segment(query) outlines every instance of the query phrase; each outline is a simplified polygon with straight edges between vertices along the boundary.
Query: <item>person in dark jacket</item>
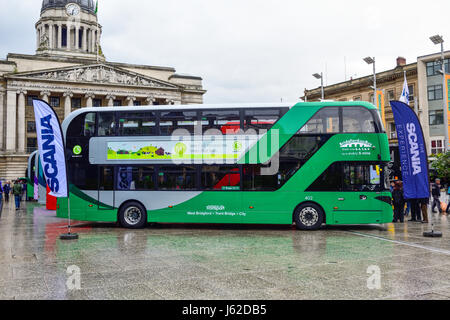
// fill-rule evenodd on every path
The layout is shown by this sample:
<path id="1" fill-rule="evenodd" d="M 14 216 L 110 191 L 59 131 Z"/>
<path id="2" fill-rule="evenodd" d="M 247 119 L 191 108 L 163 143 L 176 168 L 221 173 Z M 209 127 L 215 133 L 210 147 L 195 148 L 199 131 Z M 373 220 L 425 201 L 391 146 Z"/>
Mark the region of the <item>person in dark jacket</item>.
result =
<path id="1" fill-rule="evenodd" d="M 403 193 L 403 189 L 402 182 L 396 182 L 392 193 L 393 197 L 394 209 L 394 218 L 393 222 L 396 223 L 399 221 L 402 223 L 404 222 L 404 213 L 405 201 Z"/>
<path id="2" fill-rule="evenodd" d="M 9 181 L 4 185 L 3 190 L 5 197 L 5 201 L 8 202 L 9 202 L 9 197 L 11 190 L 10 183 Z"/>
<path id="3" fill-rule="evenodd" d="M 433 213 L 437 213 L 435 210 L 436 205 L 440 214 L 441 212 L 442 214 L 441 203 L 440 204 L 441 189 L 442 187 L 440 183 L 440 179 L 436 179 L 435 182 L 432 187 L 432 198 L 433 196 L 432 211 Z"/>

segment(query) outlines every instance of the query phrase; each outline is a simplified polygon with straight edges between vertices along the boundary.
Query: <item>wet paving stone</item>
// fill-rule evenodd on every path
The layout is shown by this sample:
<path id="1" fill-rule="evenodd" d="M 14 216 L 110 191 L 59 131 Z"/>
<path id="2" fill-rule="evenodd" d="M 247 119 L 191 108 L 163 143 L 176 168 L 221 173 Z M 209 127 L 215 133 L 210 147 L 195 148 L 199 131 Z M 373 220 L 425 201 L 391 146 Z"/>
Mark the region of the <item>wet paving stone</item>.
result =
<path id="1" fill-rule="evenodd" d="M 66 220 L 56 218 L 55 214 L 33 203 L 24 204 L 24 209 L 16 213 L 11 202 L 5 203 L 0 220 L 0 300 L 118 300 L 164 299 L 253 300 L 279 299 L 286 300 L 310 299 L 314 300 L 377 299 L 450 300 L 450 224 L 448 218 L 435 215 L 436 229 L 443 232 L 444 237 L 440 239 L 423 238 L 421 234 L 432 226 L 411 222 L 378 226 L 328 226 L 317 232 L 299 232 L 287 226 L 161 225 L 140 230 L 124 230 L 111 223 L 74 222 L 81 239 L 64 243 L 58 236 L 65 231 Z M 67 271 L 72 265 L 80 269 L 81 290 L 69 289 L 67 283 L 72 274 Z M 369 269 L 374 266 L 380 270 L 380 288 L 368 288 Z"/>

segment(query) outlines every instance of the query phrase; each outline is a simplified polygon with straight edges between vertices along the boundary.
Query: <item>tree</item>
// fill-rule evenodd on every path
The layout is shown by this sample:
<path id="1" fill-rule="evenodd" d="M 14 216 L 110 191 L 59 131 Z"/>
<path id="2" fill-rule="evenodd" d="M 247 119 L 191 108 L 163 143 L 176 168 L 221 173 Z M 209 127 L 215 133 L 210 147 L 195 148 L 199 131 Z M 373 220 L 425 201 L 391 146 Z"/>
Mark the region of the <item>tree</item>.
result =
<path id="1" fill-rule="evenodd" d="M 445 154 L 441 154 L 437 155 L 437 160 L 435 160 L 432 164 L 432 168 L 436 171 L 437 177 L 445 181 L 449 182 L 450 180 L 450 151 Z"/>

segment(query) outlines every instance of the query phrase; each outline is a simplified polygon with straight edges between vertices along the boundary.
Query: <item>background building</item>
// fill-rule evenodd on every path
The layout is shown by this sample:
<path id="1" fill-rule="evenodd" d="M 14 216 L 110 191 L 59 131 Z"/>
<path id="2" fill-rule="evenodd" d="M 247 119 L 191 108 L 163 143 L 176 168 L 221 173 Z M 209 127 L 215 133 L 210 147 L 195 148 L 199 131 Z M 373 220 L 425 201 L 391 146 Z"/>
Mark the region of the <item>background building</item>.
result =
<path id="1" fill-rule="evenodd" d="M 385 109 L 386 129 L 391 147 L 396 147 L 398 144 L 392 109 L 390 105 L 390 101 L 395 100 L 399 100 L 403 89 L 405 71 L 407 79 L 410 93 L 410 106 L 417 109 L 422 122 L 427 120 L 426 115 L 418 106 L 420 100 L 417 94 L 418 81 L 417 70 L 417 63 L 407 64 L 405 58 L 399 57 L 396 61 L 396 67 L 390 70 L 377 73 L 377 90 L 384 90 L 385 104 Z M 373 84 L 373 75 L 355 79 L 332 85 L 324 87 L 326 100 L 345 101 L 367 101 L 373 103 L 373 97 L 374 93 Z M 309 90 L 305 90 L 303 99 L 307 99 L 307 101 L 319 101 L 321 98 L 321 88 Z"/>
<path id="2" fill-rule="evenodd" d="M 441 62 L 441 54 L 433 54 L 419 57 L 417 65 L 418 71 L 418 78 L 420 85 L 419 89 L 421 97 L 420 106 L 427 114 L 428 120 L 422 123 L 423 127 L 427 127 L 429 136 L 428 149 L 429 153 L 433 155 L 440 153 L 443 153 L 445 136 L 444 113 L 443 106 L 444 92 L 442 75 L 439 71 L 442 69 Z M 444 52 L 445 62 L 445 70 L 446 74 L 450 74 L 450 67 L 449 63 L 450 59 L 450 52 Z"/>
<path id="3" fill-rule="evenodd" d="M 197 104 L 203 102 L 203 96 L 206 92 L 202 85 L 202 78 L 196 76 L 177 74 L 174 68 L 111 62 L 106 60 L 101 48 L 102 27 L 98 24 L 94 0 L 43 0 L 40 18 L 36 24 L 36 55 L 31 55 L 10 53 L 5 60 L 0 60 L 0 178 L 13 179 L 25 174 L 28 155 L 37 148 L 36 129 L 32 104 L 32 98 L 39 98 L 48 102 L 55 108 L 61 121 L 74 110 L 83 107 L 156 105 L 179 104 Z"/>

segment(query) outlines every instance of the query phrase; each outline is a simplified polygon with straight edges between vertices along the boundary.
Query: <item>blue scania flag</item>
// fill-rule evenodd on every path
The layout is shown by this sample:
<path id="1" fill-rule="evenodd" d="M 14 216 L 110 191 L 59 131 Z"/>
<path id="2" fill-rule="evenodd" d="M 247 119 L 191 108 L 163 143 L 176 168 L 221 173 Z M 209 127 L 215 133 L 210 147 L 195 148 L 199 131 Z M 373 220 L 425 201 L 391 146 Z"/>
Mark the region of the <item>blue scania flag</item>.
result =
<path id="1" fill-rule="evenodd" d="M 427 153 L 422 128 L 418 118 L 414 111 L 405 103 L 398 101 L 391 101 L 391 105 L 393 110 L 399 145 L 400 157 L 401 166 L 405 199 L 415 199 L 430 198 Z"/>
<path id="2" fill-rule="evenodd" d="M 65 150 L 62 132 L 58 117 L 52 107 L 42 100 L 33 100 L 36 123 L 37 138 L 38 142 L 39 156 L 46 182 L 51 191 L 49 195 L 59 198 L 63 198 L 68 196 L 67 174 L 66 167 Z"/>

